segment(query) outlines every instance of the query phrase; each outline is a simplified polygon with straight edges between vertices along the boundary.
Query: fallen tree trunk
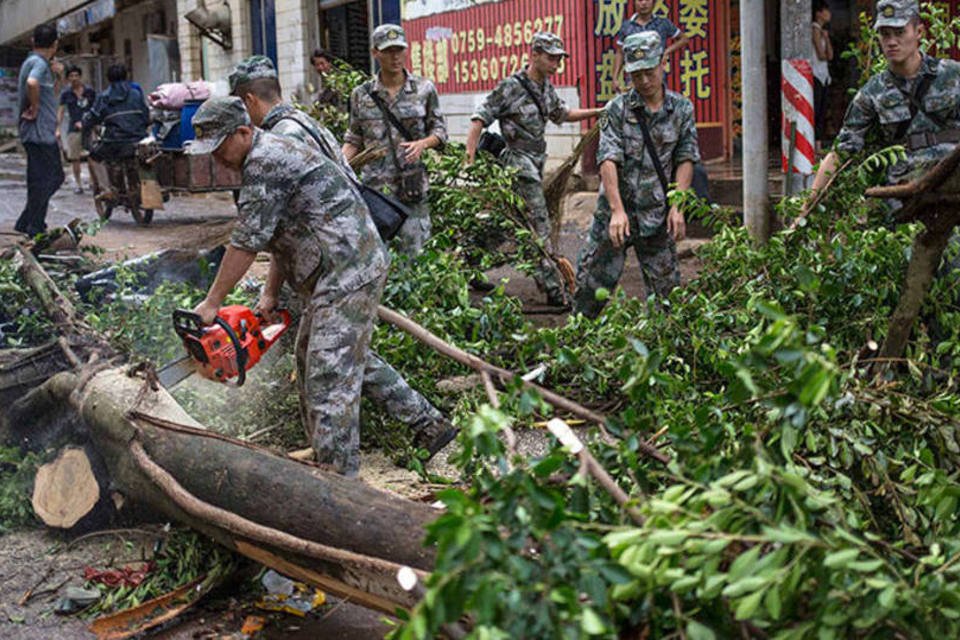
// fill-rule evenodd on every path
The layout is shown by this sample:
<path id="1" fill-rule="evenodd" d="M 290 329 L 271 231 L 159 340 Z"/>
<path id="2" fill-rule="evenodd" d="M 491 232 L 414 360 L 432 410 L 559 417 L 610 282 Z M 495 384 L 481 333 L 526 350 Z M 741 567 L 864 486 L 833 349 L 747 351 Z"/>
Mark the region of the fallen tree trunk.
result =
<path id="1" fill-rule="evenodd" d="M 418 598 L 399 586 L 396 576 L 402 566 L 412 567 L 423 577 L 433 564 L 434 550 L 422 546 L 426 525 L 437 516 L 433 508 L 385 493 L 357 481 L 203 429 L 157 382 L 151 368 L 118 368 L 105 361 L 115 355 L 108 342 L 84 323 L 31 254 L 17 247 L 13 254 L 26 281 L 61 333 L 60 339 L 0 368 L 0 392 L 7 397 L 0 439 L 31 449 L 39 444 L 89 446 L 88 452 L 77 448 L 47 468 L 40 478 L 36 502 L 38 509 L 53 525 L 66 528 L 82 520 L 93 502 L 102 504 L 105 484 L 90 476 L 82 459 L 104 462 L 112 496 L 118 504 L 145 506 L 200 531 L 230 549 L 356 603 L 389 613 L 413 606 Z M 81 478 L 86 491 L 77 492 L 75 478 Z M 101 489 L 94 501 L 94 483 Z"/>
<path id="2" fill-rule="evenodd" d="M 130 377 L 124 370 L 113 368 L 96 373 L 74 396 L 76 407 L 89 430 L 90 439 L 107 464 L 114 488 L 125 496 L 202 532 L 227 547 L 290 575 L 292 566 L 316 586 L 365 606 L 391 613 L 398 607 L 411 607 L 416 600 L 396 583 L 396 573 L 403 564 L 425 571 L 432 567 L 433 551 L 421 546 L 426 524 L 436 517 L 434 509 L 378 491 L 360 482 L 273 454 L 269 451 L 204 430 L 162 388 L 152 389 L 150 380 Z M 65 385 L 81 379 L 69 373 L 50 381 Z"/>

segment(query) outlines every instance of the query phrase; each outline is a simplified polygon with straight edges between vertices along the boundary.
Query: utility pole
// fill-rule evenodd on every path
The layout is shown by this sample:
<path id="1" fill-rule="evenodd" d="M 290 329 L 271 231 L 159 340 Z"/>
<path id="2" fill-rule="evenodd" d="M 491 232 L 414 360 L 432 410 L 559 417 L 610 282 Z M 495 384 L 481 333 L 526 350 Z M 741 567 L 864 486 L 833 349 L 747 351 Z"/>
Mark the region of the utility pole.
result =
<path id="1" fill-rule="evenodd" d="M 780 0 L 781 55 L 783 79 L 783 94 L 784 132 L 781 143 L 787 169 L 784 185 L 785 195 L 794 195 L 807 187 L 806 182 L 813 173 L 815 140 L 814 123 L 809 115 L 813 113 L 813 88 L 812 63 L 814 53 L 811 33 L 812 11 L 812 0 Z"/>
<path id="2" fill-rule="evenodd" d="M 765 0 L 742 0 L 740 4 L 741 58 L 742 88 L 742 117 L 743 143 L 742 152 L 744 223 L 755 242 L 762 243 L 768 240 L 770 233 L 768 170 L 768 127 L 765 22 Z"/>

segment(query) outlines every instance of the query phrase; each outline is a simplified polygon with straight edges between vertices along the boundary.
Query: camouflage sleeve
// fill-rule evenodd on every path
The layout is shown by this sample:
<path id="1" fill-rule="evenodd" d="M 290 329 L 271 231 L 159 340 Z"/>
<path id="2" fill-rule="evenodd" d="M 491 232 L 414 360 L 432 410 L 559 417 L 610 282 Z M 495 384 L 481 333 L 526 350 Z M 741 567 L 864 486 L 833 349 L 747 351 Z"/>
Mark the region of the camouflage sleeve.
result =
<path id="1" fill-rule="evenodd" d="M 478 108 L 475 113 L 471 115 L 471 120 L 478 120 L 482 121 L 485 127 L 489 126 L 502 115 L 507 80 L 505 79 L 498 84 L 493 91 L 486 96 L 483 102 Z"/>
<path id="2" fill-rule="evenodd" d="M 865 146 L 866 137 L 872 126 L 878 122 L 877 114 L 872 101 L 865 95 L 864 86 L 855 96 L 851 102 L 844 118 L 843 124 L 834 144 L 834 149 L 838 152 L 845 154 L 859 153 Z"/>
<path id="3" fill-rule="evenodd" d="M 678 141 L 673 153 L 673 162 L 675 167 L 683 162 L 688 161 L 696 163 L 700 161 L 700 156 L 697 131 L 695 122 L 693 105 L 688 99 L 684 99 L 678 111 Z"/>
<path id="4" fill-rule="evenodd" d="M 364 149 L 364 138 L 359 116 L 359 100 L 360 92 L 364 90 L 364 84 L 354 88 L 349 99 L 349 122 L 348 127 L 344 135 L 344 143 L 353 145 L 359 149 Z"/>
<path id="5" fill-rule="evenodd" d="M 548 118 L 557 125 L 564 123 L 570 110 L 565 103 L 558 95 L 555 89 L 552 85 L 548 85 L 548 93 L 546 101 Z"/>
<path id="6" fill-rule="evenodd" d="M 440 107 L 438 92 L 432 82 L 428 82 L 426 93 L 426 115 L 425 128 L 426 136 L 434 135 L 439 139 L 440 145 L 436 149 L 441 150 L 448 140 L 448 135 L 446 121 Z"/>
<path id="7" fill-rule="evenodd" d="M 231 245 L 246 251 L 257 252 L 266 250 L 275 232 L 287 199 L 286 193 L 276 193 L 273 189 L 269 194 L 266 186 L 262 183 L 242 187 L 237 201 L 238 215 L 231 237 Z"/>
<path id="8" fill-rule="evenodd" d="M 624 117 L 623 108 L 623 96 L 616 96 L 605 108 L 600 117 L 600 139 L 597 154 L 597 164 L 601 165 L 605 161 L 610 160 L 622 166 L 624 156 L 623 135 Z"/>

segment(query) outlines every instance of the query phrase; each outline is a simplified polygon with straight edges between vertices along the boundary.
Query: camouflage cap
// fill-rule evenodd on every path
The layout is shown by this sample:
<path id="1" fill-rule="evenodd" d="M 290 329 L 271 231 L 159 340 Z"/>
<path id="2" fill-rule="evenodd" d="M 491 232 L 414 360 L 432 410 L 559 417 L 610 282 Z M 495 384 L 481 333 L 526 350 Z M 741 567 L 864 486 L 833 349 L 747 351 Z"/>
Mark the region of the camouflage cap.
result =
<path id="1" fill-rule="evenodd" d="M 276 69 L 271 59 L 263 55 L 254 55 L 243 60 L 237 64 L 229 75 L 228 79 L 231 95 L 235 93 L 237 87 L 259 78 L 271 78 L 275 79 L 278 77 Z"/>
<path id="2" fill-rule="evenodd" d="M 371 35 L 371 47 L 380 51 L 390 47 L 399 46 L 404 48 L 408 47 L 403 28 L 394 24 L 386 23 L 375 28 Z"/>
<path id="3" fill-rule="evenodd" d="M 559 36 L 548 32 L 539 32 L 533 35 L 532 42 L 532 46 L 533 50 L 538 50 L 551 55 L 569 56 L 569 54 L 565 51 L 562 40 Z"/>
<path id="4" fill-rule="evenodd" d="M 877 17 L 873 28 L 877 30 L 883 27 L 891 27 L 898 28 L 906 26 L 912 18 L 919 16 L 919 8 L 917 0 L 880 0 L 877 4 Z"/>
<path id="5" fill-rule="evenodd" d="M 654 31 L 644 31 L 631 34 L 623 41 L 623 50 L 626 72 L 631 73 L 635 71 L 652 68 L 659 64 L 663 55 L 663 48 L 659 34 Z"/>
<path id="6" fill-rule="evenodd" d="M 195 155 L 211 153 L 217 149 L 227 136 L 233 133 L 240 126 L 250 126 L 251 122 L 242 100 L 237 97 L 214 97 L 207 100 L 199 107 L 192 120 L 192 124 L 195 134 L 195 139 L 187 142 L 184 152 L 188 154 Z"/>

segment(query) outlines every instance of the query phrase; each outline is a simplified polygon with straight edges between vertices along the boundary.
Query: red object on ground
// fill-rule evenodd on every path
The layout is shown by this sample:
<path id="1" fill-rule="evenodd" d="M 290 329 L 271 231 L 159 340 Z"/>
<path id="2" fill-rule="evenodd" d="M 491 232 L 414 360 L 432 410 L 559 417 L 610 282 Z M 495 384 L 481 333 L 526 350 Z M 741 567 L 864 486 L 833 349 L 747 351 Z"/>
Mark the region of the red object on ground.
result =
<path id="1" fill-rule="evenodd" d="M 84 580 L 91 582 L 98 582 L 110 587 L 126 586 L 131 587 L 137 587 L 142 583 L 146 576 L 153 568 L 153 562 L 144 562 L 140 568 L 135 568 L 128 565 L 118 569 L 107 569 L 99 570 L 89 566 L 85 567 L 83 573 Z"/>

